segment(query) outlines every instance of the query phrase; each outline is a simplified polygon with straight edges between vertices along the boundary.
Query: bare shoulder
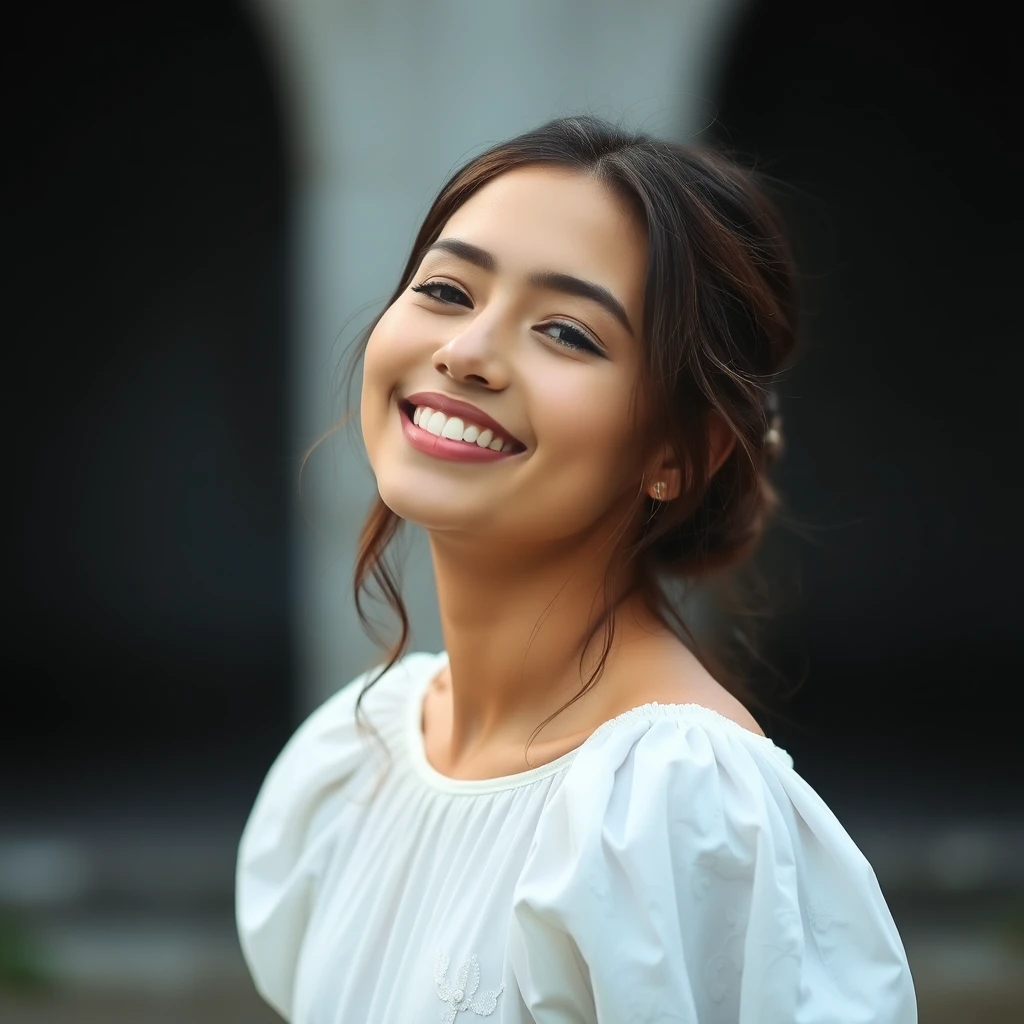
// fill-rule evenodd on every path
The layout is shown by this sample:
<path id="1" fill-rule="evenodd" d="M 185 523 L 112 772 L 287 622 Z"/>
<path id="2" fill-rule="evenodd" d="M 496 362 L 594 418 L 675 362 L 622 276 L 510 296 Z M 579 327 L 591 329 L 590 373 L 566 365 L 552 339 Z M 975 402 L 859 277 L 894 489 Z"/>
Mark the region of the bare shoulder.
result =
<path id="1" fill-rule="evenodd" d="M 676 637 L 653 637 L 623 646 L 609 675 L 616 706 L 622 705 L 622 711 L 651 702 L 701 705 L 714 711 L 757 735 L 764 736 L 764 731 L 747 708 L 707 671 L 694 654 Z"/>

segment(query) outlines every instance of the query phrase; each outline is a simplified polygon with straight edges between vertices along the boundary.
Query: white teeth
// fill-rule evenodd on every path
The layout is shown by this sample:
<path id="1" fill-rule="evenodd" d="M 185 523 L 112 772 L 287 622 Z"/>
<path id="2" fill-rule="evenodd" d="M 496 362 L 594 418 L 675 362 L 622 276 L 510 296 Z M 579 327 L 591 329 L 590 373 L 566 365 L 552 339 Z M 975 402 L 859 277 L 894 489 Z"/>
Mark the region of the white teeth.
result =
<path id="1" fill-rule="evenodd" d="M 440 436 L 454 440 L 463 440 L 464 421 L 457 417 L 452 417 L 444 423 Z"/>
<path id="2" fill-rule="evenodd" d="M 467 424 L 459 417 L 447 417 L 441 412 L 424 406 L 415 408 L 412 417 L 413 423 L 436 436 L 468 443 L 474 443 L 479 447 L 502 452 L 511 452 L 514 447 L 512 442 L 506 441 L 489 429 L 482 429 L 473 423 Z"/>

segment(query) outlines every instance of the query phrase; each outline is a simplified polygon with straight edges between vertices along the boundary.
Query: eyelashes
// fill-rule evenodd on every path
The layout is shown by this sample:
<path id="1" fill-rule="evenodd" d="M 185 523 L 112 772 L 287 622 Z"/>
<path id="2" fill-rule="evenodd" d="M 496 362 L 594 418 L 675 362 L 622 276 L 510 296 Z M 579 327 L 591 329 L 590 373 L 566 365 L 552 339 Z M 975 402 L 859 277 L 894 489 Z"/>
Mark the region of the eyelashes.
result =
<path id="1" fill-rule="evenodd" d="M 470 300 L 459 288 L 449 284 L 436 282 L 432 283 L 428 282 L 423 284 L 413 286 L 412 291 L 427 295 L 437 301 L 453 304 L 457 304 L 472 308 Z M 434 292 L 446 292 L 457 297 L 453 299 L 434 294 Z"/>
<path id="2" fill-rule="evenodd" d="M 537 329 L 561 346 L 570 350 L 583 351 L 604 357 L 603 351 L 590 337 L 579 328 L 568 322 L 553 320 L 544 324 Z M 412 286 L 411 290 L 445 305 L 459 305 L 472 310 L 472 302 L 463 290 L 449 283 L 428 281 L 421 284 Z M 550 330 L 558 330 L 559 336 L 546 332 Z"/>

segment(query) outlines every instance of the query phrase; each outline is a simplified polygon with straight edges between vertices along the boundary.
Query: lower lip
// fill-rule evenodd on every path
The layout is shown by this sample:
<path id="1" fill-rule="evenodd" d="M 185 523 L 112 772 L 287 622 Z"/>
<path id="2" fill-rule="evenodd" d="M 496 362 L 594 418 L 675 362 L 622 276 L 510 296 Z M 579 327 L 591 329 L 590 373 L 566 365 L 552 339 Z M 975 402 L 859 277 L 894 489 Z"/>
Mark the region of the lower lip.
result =
<path id="1" fill-rule="evenodd" d="M 471 443 L 444 438 L 435 435 L 415 425 L 403 407 L 399 407 L 403 432 L 412 447 L 421 452 L 444 460 L 467 462 L 493 462 L 509 458 L 519 453 L 496 451 Z"/>

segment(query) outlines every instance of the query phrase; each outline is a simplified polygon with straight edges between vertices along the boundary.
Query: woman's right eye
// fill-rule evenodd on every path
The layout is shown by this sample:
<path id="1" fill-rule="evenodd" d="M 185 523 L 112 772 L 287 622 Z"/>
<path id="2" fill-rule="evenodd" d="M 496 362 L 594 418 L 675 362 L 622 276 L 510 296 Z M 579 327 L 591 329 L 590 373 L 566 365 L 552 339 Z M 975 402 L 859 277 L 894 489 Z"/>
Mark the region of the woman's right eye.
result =
<path id="1" fill-rule="evenodd" d="M 440 302 L 447 304 L 457 304 L 471 307 L 472 303 L 466 294 L 460 289 L 450 284 L 438 282 L 428 282 L 411 287 L 414 292 L 424 294 Z"/>

